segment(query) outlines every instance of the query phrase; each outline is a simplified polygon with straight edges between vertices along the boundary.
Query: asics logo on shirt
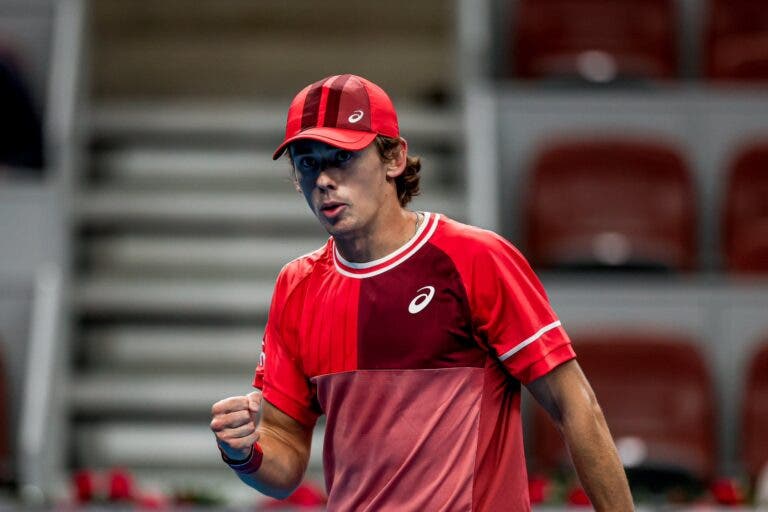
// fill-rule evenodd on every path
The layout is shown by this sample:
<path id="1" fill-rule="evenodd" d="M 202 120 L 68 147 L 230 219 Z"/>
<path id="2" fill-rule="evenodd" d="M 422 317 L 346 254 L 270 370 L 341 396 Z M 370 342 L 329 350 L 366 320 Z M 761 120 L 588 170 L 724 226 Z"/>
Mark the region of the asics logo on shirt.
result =
<path id="1" fill-rule="evenodd" d="M 358 122 L 362 119 L 364 115 L 363 111 L 359 110 L 355 110 L 348 118 L 348 121 L 353 124 Z"/>
<path id="2" fill-rule="evenodd" d="M 417 290 L 418 294 L 410 303 L 408 307 L 408 311 L 412 314 L 416 314 L 422 311 L 431 301 L 434 296 L 435 292 L 435 288 L 432 286 L 426 286 Z"/>

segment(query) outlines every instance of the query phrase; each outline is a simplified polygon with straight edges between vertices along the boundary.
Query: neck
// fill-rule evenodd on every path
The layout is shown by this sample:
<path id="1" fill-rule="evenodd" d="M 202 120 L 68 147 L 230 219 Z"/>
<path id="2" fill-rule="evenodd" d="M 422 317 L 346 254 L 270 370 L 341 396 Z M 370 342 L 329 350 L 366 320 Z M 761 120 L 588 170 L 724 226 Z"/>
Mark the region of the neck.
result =
<path id="1" fill-rule="evenodd" d="M 385 257 L 407 243 L 416 234 L 419 215 L 415 212 L 400 208 L 385 218 L 377 217 L 372 226 L 368 226 L 363 232 L 344 235 L 334 236 L 335 245 L 342 257 L 348 261 L 358 263 L 365 263 Z"/>

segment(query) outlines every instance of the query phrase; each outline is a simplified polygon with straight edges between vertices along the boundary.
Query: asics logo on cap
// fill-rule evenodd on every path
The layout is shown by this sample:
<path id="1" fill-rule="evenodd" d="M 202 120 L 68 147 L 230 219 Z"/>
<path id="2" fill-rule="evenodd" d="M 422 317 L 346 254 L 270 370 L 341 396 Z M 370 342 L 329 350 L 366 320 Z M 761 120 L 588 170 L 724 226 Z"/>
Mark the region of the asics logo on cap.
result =
<path id="1" fill-rule="evenodd" d="M 425 286 L 416 291 L 424 293 L 418 293 L 410 303 L 408 307 L 408 311 L 412 314 L 416 314 L 420 312 L 428 306 L 434 296 L 435 292 L 435 288 L 432 286 Z"/>
<path id="2" fill-rule="evenodd" d="M 356 110 L 348 117 L 348 121 L 353 124 L 359 122 L 364 116 L 364 114 L 362 110 Z"/>

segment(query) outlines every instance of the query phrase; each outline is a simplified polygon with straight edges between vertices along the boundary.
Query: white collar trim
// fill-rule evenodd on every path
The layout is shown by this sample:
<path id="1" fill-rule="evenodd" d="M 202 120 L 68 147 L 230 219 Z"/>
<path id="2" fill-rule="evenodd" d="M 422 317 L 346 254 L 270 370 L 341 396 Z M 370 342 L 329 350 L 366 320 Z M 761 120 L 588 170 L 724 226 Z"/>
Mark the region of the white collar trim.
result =
<path id="1" fill-rule="evenodd" d="M 429 212 L 424 212 L 424 219 L 412 238 L 402 246 L 388 255 L 373 261 L 360 263 L 350 262 L 344 259 L 338 251 L 334 242 L 334 263 L 337 270 L 343 275 L 354 278 L 362 278 L 371 277 L 378 275 L 391 269 L 410 258 L 414 254 L 429 240 L 436 230 L 438 225 L 439 214 L 433 214 Z M 391 260 L 393 260 L 391 264 L 370 272 L 364 273 L 354 273 L 342 268 L 345 266 L 351 269 L 362 270 L 378 266 Z M 425 230 L 428 230 L 426 236 L 422 237 Z M 402 253 L 407 253 L 402 257 L 398 258 Z"/>

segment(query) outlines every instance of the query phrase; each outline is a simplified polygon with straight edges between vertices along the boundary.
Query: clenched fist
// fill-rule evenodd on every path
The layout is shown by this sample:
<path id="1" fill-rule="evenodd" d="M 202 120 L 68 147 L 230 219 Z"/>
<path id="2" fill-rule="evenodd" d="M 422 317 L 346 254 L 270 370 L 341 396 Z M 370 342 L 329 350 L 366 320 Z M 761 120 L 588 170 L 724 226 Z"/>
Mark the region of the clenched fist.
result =
<path id="1" fill-rule="evenodd" d="M 253 445 L 260 437 L 256 430 L 261 402 L 261 391 L 255 391 L 245 396 L 239 396 L 227 398 L 214 404 L 212 408 L 212 419 L 210 426 L 216 437 L 218 445 L 224 454 L 231 460 L 244 460 L 248 458 Z"/>

